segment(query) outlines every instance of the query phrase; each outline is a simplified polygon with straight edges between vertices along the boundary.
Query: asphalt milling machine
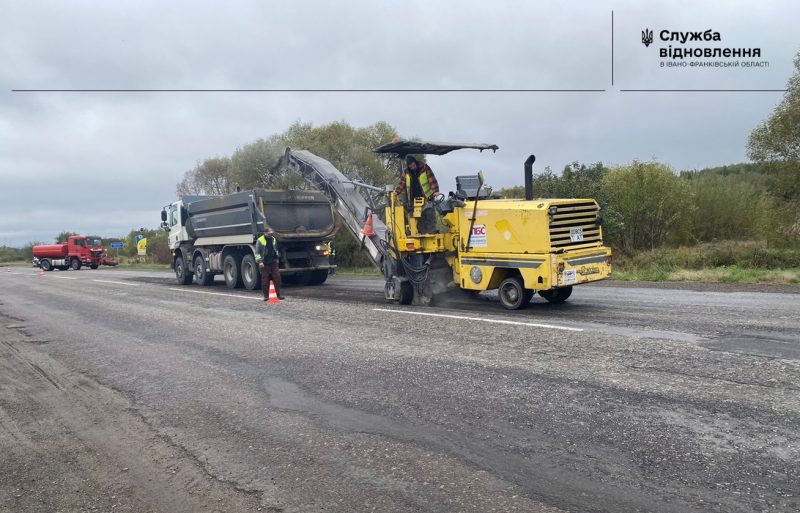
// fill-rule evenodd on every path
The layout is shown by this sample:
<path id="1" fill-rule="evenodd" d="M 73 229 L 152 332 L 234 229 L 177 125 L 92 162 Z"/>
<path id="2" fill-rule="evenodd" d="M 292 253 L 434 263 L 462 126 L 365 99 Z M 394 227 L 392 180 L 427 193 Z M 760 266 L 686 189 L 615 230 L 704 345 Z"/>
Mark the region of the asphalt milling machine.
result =
<path id="1" fill-rule="evenodd" d="M 361 247 L 385 278 L 385 298 L 402 304 L 428 305 L 439 295 L 456 288 L 476 293 L 497 289 L 502 307 L 512 310 L 524 308 L 536 293 L 551 303 L 560 303 L 570 297 L 574 286 L 608 278 L 611 273 L 611 250 L 603 245 L 601 209 L 595 199 L 534 199 L 532 180 L 533 154 L 524 163 L 525 199 L 505 199 L 497 197 L 484 183 L 483 174 L 456 176 L 456 190 L 447 195 L 439 194 L 431 199 L 440 220 L 436 233 L 420 233 L 417 226 L 427 199 L 417 198 L 412 205 L 401 205 L 393 191 L 395 186 L 376 187 L 348 178 L 326 160 L 308 151 L 287 149 L 282 163 L 303 176 L 312 186 L 325 193 L 346 227 L 360 242 Z M 445 143 L 394 140 L 375 149 L 376 153 L 399 156 L 400 167 L 406 155 L 443 155 L 459 149 L 498 150 L 497 145 Z"/>

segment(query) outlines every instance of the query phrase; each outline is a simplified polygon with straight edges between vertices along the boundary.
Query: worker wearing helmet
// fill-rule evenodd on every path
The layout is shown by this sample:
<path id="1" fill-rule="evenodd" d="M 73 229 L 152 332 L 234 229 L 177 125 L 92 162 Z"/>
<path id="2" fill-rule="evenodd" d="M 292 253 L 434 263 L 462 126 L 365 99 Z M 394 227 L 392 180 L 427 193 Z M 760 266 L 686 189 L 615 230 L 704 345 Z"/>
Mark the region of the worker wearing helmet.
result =
<path id="1" fill-rule="evenodd" d="M 436 229 L 436 221 L 435 214 L 430 201 L 439 191 L 438 182 L 432 170 L 426 163 L 417 161 L 411 154 L 405 157 L 406 166 L 394 192 L 409 210 L 413 209 L 414 198 L 424 198 L 426 201 L 417 225 L 419 233 L 433 233 Z"/>
<path id="2" fill-rule="evenodd" d="M 265 228 L 262 236 L 257 239 L 256 246 L 255 258 L 261 273 L 263 300 L 267 301 L 269 297 L 269 281 L 272 280 L 279 299 L 284 299 L 281 293 L 281 279 L 279 267 L 279 257 L 276 240 L 273 231 L 269 228 Z"/>

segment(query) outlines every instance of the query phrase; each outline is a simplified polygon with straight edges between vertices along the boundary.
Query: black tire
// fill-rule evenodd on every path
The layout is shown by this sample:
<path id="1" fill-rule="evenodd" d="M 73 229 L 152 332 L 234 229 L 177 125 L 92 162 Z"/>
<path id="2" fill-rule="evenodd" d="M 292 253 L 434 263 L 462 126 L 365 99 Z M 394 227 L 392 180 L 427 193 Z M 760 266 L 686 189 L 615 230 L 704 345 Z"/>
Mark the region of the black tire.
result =
<path id="1" fill-rule="evenodd" d="M 408 305 L 412 303 L 414 296 L 414 288 L 412 284 L 408 281 L 401 282 L 400 296 L 399 303 L 403 305 Z"/>
<path id="2" fill-rule="evenodd" d="M 311 281 L 311 271 L 304 271 L 300 272 L 294 274 L 294 278 L 293 283 L 297 285 L 304 286 L 309 285 Z M 292 282 L 291 278 L 289 282 Z"/>
<path id="3" fill-rule="evenodd" d="M 95 270 L 99 267 L 97 264 L 91 264 L 90 267 L 90 269 Z"/>
<path id="4" fill-rule="evenodd" d="M 525 289 L 523 281 L 520 277 L 515 276 L 506 279 L 501 282 L 498 291 L 500 301 L 503 307 L 509 310 L 518 310 L 526 307 L 532 298 L 533 291 Z"/>
<path id="5" fill-rule="evenodd" d="M 240 270 L 241 260 L 238 255 L 230 254 L 224 258 L 223 265 L 223 274 L 225 281 L 227 287 L 231 289 L 241 288 L 243 284 Z"/>
<path id="6" fill-rule="evenodd" d="M 213 273 L 206 271 L 205 263 L 202 255 L 198 255 L 194 261 L 194 277 L 197 284 L 201 286 L 210 286 L 213 282 Z"/>
<path id="7" fill-rule="evenodd" d="M 40 262 L 40 266 L 43 270 L 48 272 L 53 270 L 53 267 L 49 259 L 42 259 Z"/>
<path id="8" fill-rule="evenodd" d="M 248 254 L 243 257 L 241 263 L 241 275 L 243 283 L 245 289 L 250 290 L 256 290 L 260 288 L 261 284 L 261 276 L 260 271 L 253 255 Z"/>
<path id="9" fill-rule="evenodd" d="M 315 270 L 310 272 L 307 280 L 307 284 L 313 286 L 324 284 L 328 277 L 328 269 L 322 269 L 320 270 Z"/>
<path id="10" fill-rule="evenodd" d="M 299 284 L 300 276 L 301 275 L 295 274 L 290 274 L 286 275 L 282 274 L 281 276 L 281 280 L 283 285 L 295 285 Z"/>
<path id="11" fill-rule="evenodd" d="M 566 301 L 571 295 L 573 287 L 571 286 L 555 289 L 543 291 L 539 291 L 539 295 L 551 303 L 562 303 Z"/>
<path id="12" fill-rule="evenodd" d="M 77 258 L 72 258 L 70 262 L 70 266 L 73 270 L 77 271 L 81 269 L 82 265 L 81 261 Z"/>
<path id="13" fill-rule="evenodd" d="M 189 272 L 185 263 L 183 256 L 177 256 L 174 263 L 174 269 L 176 277 L 176 280 L 179 285 L 188 285 L 192 283 L 194 277 L 193 273 Z"/>

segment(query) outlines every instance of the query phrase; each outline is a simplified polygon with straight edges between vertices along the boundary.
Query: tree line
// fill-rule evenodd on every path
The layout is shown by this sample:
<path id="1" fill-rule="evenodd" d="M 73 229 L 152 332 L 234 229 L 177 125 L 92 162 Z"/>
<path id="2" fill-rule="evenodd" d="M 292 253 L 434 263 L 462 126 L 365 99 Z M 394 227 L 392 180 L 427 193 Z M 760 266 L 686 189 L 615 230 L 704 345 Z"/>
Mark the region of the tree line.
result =
<path id="1" fill-rule="evenodd" d="M 783 196 L 781 184 L 787 179 L 786 173 L 798 174 L 798 167 L 780 166 L 773 168 L 772 164 L 741 164 L 676 173 L 669 165 L 655 161 L 645 162 L 636 161 L 628 165 L 607 167 L 600 163 L 587 165 L 576 162 L 566 166 L 560 176 L 548 169 L 533 178 L 535 196 L 554 198 L 594 198 L 601 204 L 604 238 L 607 244 L 628 254 L 668 246 L 689 246 L 704 242 L 728 240 L 761 240 L 766 244 L 779 247 L 800 247 L 800 196 Z M 498 191 L 505 197 L 524 198 L 524 187 L 518 186 Z"/>
<path id="2" fill-rule="evenodd" d="M 677 172 L 665 163 L 635 161 L 628 165 L 607 167 L 600 163 L 588 165 L 575 162 L 566 166 L 559 176 L 548 169 L 534 178 L 534 191 L 540 197 L 566 198 L 571 197 L 596 198 L 603 206 L 604 239 L 613 247 L 629 254 L 665 246 L 690 246 L 698 243 L 727 240 L 761 240 L 767 245 L 780 248 L 800 248 L 800 52 L 794 59 L 795 70 L 782 100 L 772 113 L 751 132 L 747 144 L 747 155 L 754 162 L 696 170 Z M 500 191 L 508 197 L 523 197 L 524 189 L 520 186 Z"/>
<path id="3" fill-rule="evenodd" d="M 747 155 L 753 162 L 696 170 L 677 171 L 665 163 L 649 161 L 609 167 L 599 162 L 594 164 L 570 163 L 558 174 L 548 168 L 534 177 L 534 195 L 544 198 L 595 198 L 601 203 L 605 240 L 614 248 L 628 254 L 668 246 L 689 246 L 704 242 L 728 240 L 757 240 L 774 247 L 800 248 L 800 56 L 799 52 L 794 61 L 795 70 L 782 101 L 769 116 L 752 131 L 747 143 Z M 306 149 L 328 160 L 348 177 L 378 186 L 396 182 L 399 166 L 396 157 L 376 154 L 371 150 L 399 135 L 396 129 L 383 121 L 361 128 L 340 121 L 320 126 L 296 121 L 286 131 L 235 148 L 230 156 L 213 156 L 197 162 L 176 185 L 177 195 L 210 194 L 228 194 L 240 188 L 307 188 L 305 180 L 278 165 L 286 147 Z M 169 263 L 170 255 L 164 231 L 141 229 L 116 239 L 127 242 L 121 253 L 133 257 L 136 252 L 134 237 L 139 234 L 147 236 L 152 261 Z M 346 267 L 369 265 L 351 235 L 342 230 L 335 239 L 339 264 Z M 30 258 L 33 241 L 22 248 L 0 247 L 0 262 Z M 525 196 L 522 185 L 498 190 L 503 197 L 516 198 Z M 62 232 L 55 240 L 66 240 L 70 232 Z"/>

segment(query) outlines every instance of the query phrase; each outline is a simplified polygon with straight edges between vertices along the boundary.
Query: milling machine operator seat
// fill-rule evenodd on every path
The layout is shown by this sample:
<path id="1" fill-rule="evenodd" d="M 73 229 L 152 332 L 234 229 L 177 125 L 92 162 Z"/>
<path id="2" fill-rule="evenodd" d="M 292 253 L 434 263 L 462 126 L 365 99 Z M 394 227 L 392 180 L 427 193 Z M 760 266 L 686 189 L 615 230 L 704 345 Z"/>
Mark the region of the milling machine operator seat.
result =
<path id="1" fill-rule="evenodd" d="M 460 199 L 472 200 L 477 199 L 488 199 L 491 195 L 491 188 L 486 186 L 481 187 L 480 180 L 478 175 L 468 175 L 464 176 L 456 176 L 456 189 L 455 196 Z"/>

